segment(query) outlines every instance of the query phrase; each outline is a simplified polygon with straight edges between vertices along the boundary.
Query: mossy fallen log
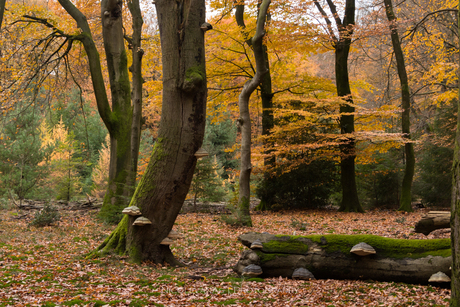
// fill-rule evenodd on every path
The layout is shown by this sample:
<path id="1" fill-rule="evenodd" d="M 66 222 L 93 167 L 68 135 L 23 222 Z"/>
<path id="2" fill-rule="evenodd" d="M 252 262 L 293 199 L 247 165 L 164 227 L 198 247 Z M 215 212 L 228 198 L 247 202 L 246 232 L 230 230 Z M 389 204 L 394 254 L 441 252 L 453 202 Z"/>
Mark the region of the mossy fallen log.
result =
<path id="1" fill-rule="evenodd" d="M 353 279 L 404 282 L 418 284 L 427 284 L 431 275 L 440 271 L 450 276 L 451 254 L 450 239 L 416 240 L 393 239 L 372 235 L 318 235 L 300 236 L 278 235 L 251 232 L 239 236 L 239 240 L 248 247 L 258 239 L 262 243 L 262 247 L 245 250 L 234 269 L 238 274 L 242 274 L 244 267 L 250 264 L 256 264 L 262 267 L 262 277 L 291 277 L 294 270 L 300 267 L 307 268 L 317 279 Z M 361 242 L 365 242 L 374 248 L 376 253 L 365 256 L 360 256 L 349 252 L 353 246 Z"/>
<path id="2" fill-rule="evenodd" d="M 414 231 L 417 233 L 421 233 L 427 235 L 433 231 L 438 229 L 451 228 L 450 223 L 451 211 L 431 211 L 424 216 L 416 223 Z"/>

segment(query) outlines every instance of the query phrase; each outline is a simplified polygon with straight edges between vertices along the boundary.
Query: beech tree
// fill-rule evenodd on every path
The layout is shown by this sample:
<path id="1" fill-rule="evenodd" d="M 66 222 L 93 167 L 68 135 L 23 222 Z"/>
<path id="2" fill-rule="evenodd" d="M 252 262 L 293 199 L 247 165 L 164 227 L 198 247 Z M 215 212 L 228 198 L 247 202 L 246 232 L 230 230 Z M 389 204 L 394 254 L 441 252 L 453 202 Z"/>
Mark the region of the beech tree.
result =
<path id="1" fill-rule="evenodd" d="M 413 144 L 410 140 L 410 118 L 411 96 L 405 64 L 404 56 L 399 37 L 396 21 L 396 17 L 393 10 L 392 1 L 390 0 L 384 0 L 385 9 L 388 20 L 390 23 L 391 37 L 401 88 L 401 93 L 402 107 L 403 111 L 401 120 L 402 124 L 402 132 L 407 141 L 404 146 L 405 150 L 405 170 L 402 185 L 399 210 L 408 212 L 412 211 L 411 200 L 411 193 L 415 164 L 415 160 Z"/>
<path id="2" fill-rule="evenodd" d="M 81 41 L 85 49 L 87 55 L 94 93 L 97 103 L 99 113 L 110 134 L 110 146 L 111 152 L 108 185 L 100 215 L 108 222 L 114 222 L 119 221 L 122 208 L 128 204 L 134 190 L 136 176 L 140 137 L 140 130 L 142 111 L 141 89 L 142 79 L 140 69 L 143 52 L 140 46 L 140 33 L 142 26 L 142 20 L 138 0 L 128 1 L 128 6 L 133 17 L 133 36 L 129 39 L 133 52 L 133 63 L 131 69 L 133 76 L 133 97 L 131 97 L 131 86 L 128 71 L 128 60 L 124 40 L 123 15 L 123 2 L 114 0 L 105 0 L 101 1 L 102 32 L 109 76 L 111 104 L 105 86 L 99 54 L 85 15 L 69 0 L 58 0 L 61 5 L 76 22 L 78 27 L 81 31 L 80 35 L 74 36 L 70 39 Z"/>
<path id="3" fill-rule="evenodd" d="M 153 224 L 142 226 L 133 226 L 135 217 L 125 215 L 111 235 L 104 241 L 94 254 L 113 252 L 128 255 L 134 262 L 147 261 L 175 264 L 176 261 L 168 245 L 160 245 L 161 241 L 167 237 L 182 206 L 190 186 L 197 160 L 195 154 L 202 144 L 206 119 L 206 102 L 207 96 L 204 39 L 204 32 L 210 28 L 205 22 L 205 0 L 180 1 L 156 0 L 155 5 L 157 13 L 160 35 L 163 70 L 163 98 L 161 120 L 158 134 L 148 166 L 134 193 L 130 204 L 139 207 L 144 217 L 150 220 Z"/>
<path id="4" fill-rule="evenodd" d="M 452 258 L 451 293 L 450 306 L 455 307 L 460 306 L 460 117 L 457 117 L 457 128 L 456 133 L 452 172 L 453 174 L 452 196 L 451 215 L 451 240 Z M 460 35 L 460 9 L 457 13 L 458 19 L 458 24 L 457 31 Z M 460 111 L 460 86 L 459 84 L 458 101 L 457 99 L 458 111 Z"/>
<path id="5" fill-rule="evenodd" d="M 336 25 L 338 35 L 336 35 L 331 22 L 327 14 L 318 1 L 314 0 L 315 5 L 326 22 L 328 34 L 335 52 L 335 71 L 337 94 L 344 101 L 340 106 L 340 122 L 341 134 L 345 136 L 345 141 L 340 145 L 341 157 L 341 161 L 340 165 L 341 169 L 342 202 L 339 211 L 347 211 L 364 212 L 359 202 L 356 183 L 355 172 L 355 161 L 356 155 L 355 140 L 352 134 L 355 132 L 354 123 L 354 115 L 355 109 L 350 87 L 348 68 L 348 57 L 350 50 L 355 23 L 355 0 L 346 0 L 343 20 L 341 19 L 335 5 L 331 0 L 326 0 Z"/>

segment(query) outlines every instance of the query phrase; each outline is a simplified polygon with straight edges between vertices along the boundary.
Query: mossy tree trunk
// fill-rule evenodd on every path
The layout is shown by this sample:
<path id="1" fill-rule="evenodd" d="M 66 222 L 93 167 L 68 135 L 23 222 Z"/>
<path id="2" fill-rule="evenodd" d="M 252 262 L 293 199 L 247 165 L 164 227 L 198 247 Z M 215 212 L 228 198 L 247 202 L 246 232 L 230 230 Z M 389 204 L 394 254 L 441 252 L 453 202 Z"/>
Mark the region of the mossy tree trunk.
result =
<path id="1" fill-rule="evenodd" d="M 408 141 L 405 145 L 405 169 L 402 186 L 399 210 L 409 212 L 413 211 L 411 204 L 411 191 L 415 165 L 415 159 L 413 145 L 410 141 L 410 114 L 411 100 L 410 91 L 403 52 L 401 46 L 396 21 L 396 17 L 393 10 L 392 0 L 384 0 L 384 4 L 386 9 L 386 13 L 390 26 L 392 43 L 395 56 L 398 74 L 400 80 L 402 105 L 402 132 L 407 140 Z"/>
<path id="2" fill-rule="evenodd" d="M 100 215 L 106 222 L 118 222 L 121 217 L 120 212 L 129 202 L 134 190 L 137 165 L 137 155 L 139 142 L 133 141 L 140 138 L 141 100 L 136 100 L 133 106 L 131 102 L 131 86 L 128 73 L 128 62 L 124 42 L 122 11 L 123 13 L 122 2 L 115 0 L 101 0 L 101 16 L 103 32 L 104 49 L 106 54 L 111 94 L 111 104 L 109 101 L 102 72 L 100 58 L 86 18 L 69 0 L 58 0 L 61 5 L 77 23 L 81 31 L 80 36 L 74 37 L 83 43 L 88 59 L 93 87 L 99 113 L 110 134 L 110 165 L 107 191 L 104 200 Z M 141 96 L 141 88 L 134 83 L 140 78 L 133 74 L 134 85 L 133 92 L 135 98 Z M 141 30 L 142 23 L 137 17 L 134 22 L 141 22 L 141 26 L 133 26 L 134 36 L 140 37 L 140 33 L 135 33 Z M 134 58 L 140 62 L 142 50 L 138 44 L 136 51 L 140 56 Z M 129 2 L 131 6 L 138 5 L 138 0 L 134 0 Z M 134 72 L 140 64 L 135 62 Z"/>
<path id="3" fill-rule="evenodd" d="M 239 97 L 239 108 L 240 114 L 239 123 L 241 134 L 241 149 L 240 172 L 239 182 L 238 217 L 241 224 L 248 226 L 252 226 L 251 216 L 249 211 L 250 193 L 250 178 L 252 169 L 251 156 L 251 121 L 249 109 L 249 100 L 251 95 L 259 85 L 263 76 L 267 72 L 263 50 L 263 37 L 265 33 L 264 27 L 268 9 L 271 0 L 264 0 L 260 6 L 257 22 L 256 32 L 251 41 L 251 45 L 253 50 L 256 63 L 256 72 L 252 79 L 245 83 Z"/>
<path id="4" fill-rule="evenodd" d="M 327 1 L 338 31 L 338 37 L 332 28 L 332 23 L 318 1 L 316 0 L 314 2 L 326 22 L 333 46 L 335 50 L 335 70 L 337 95 L 344 100 L 340 107 L 340 122 L 341 134 L 346 136 L 347 141 L 340 146 L 341 156 L 341 164 L 340 162 L 341 171 L 342 201 L 339 211 L 352 212 L 365 212 L 359 203 L 355 175 L 355 160 L 356 156 L 355 149 L 355 141 L 353 136 L 354 130 L 354 109 L 349 80 L 348 65 L 348 57 L 352 40 L 353 31 L 355 23 L 355 0 L 346 0 L 343 21 L 339 16 L 336 7 L 332 1 Z"/>
<path id="5" fill-rule="evenodd" d="M 451 238 L 452 260 L 451 294 L 450 305 L 452 307 L 456 307 L 460 306 L 460 84 L 459 87 L 459 96 L 457 101 L 458 107 L 457 129 L 456 131 L 455 146 L 452 171 L 453 170 L 452 196 L 451 215 Z M 458 12 L 458 30 L 460 35 L 460 9 Z M 459 78 L 460 76 L 460 72 L 458 72 Z"/>
<path id="6" fill-rule="evenodd" d="M 102 253 L 114 251 L 120 254 L 127 254 L 134 262 L 151 261 L 157 263 L 167 262 L 175 265 L 177 263 L 168 246 L 159 244 L 168 235 L 181 208 L 190 186 L 196 164 L 195 152 L 200 148 L 204 135 L 207 96 L 204 39 L 204 31 L 199 28 L 205 21 L 205 0 L 184 0 L 178 1 L 156 0 L 155 4 L 159 23 L 163 68 L 163 97 L 161 121 L 157 139 L 146 172 L 137 187 L 130 204 L 140 207 L 143 216 L 149 219 L 153 224 L 144 226 L 131 226 L 136 217 L 125 216 L 114 231 L 97 250 Z"/>
<path id="7" fill-rule="evenodd" d="M 234 269 L 237 273 L 241 274 L 244 267 L 250 264 L 257 264 L 261 266 L 263 273 L 262 277 L 291 277 L 294 270 L 301 267 L 306 268 L 318 279 L 352 279 L 388 281 L 427 284 L 431 275 L 440 271 L 450 275 L 450 267 L 452 260 L 449 239 L 417 240 L 394 239 L 371 235 L 318 235 L 300 236 L 278 235 L 252 232 L 240 235 L 239 239 L 247 248 L 258 238 L 262 243 L 263 249 L 245 250 Z M 350 252 L 351 248 L 360 242 L 364 242 L 372 246 L 376 250 L 375 254 L 364 256 L 359 256 Z"/>

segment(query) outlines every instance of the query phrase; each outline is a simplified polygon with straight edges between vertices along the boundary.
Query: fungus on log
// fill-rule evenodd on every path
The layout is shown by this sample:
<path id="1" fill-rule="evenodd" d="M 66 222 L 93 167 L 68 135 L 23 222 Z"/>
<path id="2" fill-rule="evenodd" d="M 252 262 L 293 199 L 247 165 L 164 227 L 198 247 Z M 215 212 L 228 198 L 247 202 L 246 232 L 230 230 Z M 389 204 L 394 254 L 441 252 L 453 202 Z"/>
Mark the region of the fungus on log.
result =
<path id="1" fill-rule="evenodd" d="M 414 240 L 394 239 L 370 235 L 319 235 L 299 236 L 277 235 L 258 233 L 251 233 L 240 235 L 239 239 L 245 246 L 250 247 L 253 242 L 258 239 L 263 243 L 263 249 L 245 250 L 234 269 L 241 276 L 244 268 L 251 264 L 259 265 L 262 269 L 261 277 L 292 277 L 295 268 L 306 268 L 318 279 L 352 279 L 390 281 L 420 284 L 426 284 L 432 274 L 439 271 L 448 272 L 452 262 L 450 244 L 450 239 Z M 350 253 L 351 248 L 361 242 L 365 242 L 373 247 L 377 253 L 363 257 Z"/>
<path id="2" fill-rule="evenodd" d="M 434 230 L 446 228 L 451 228 L 450 223 L 451 211 L 431 211 L 426 215 L 424 216 L 416 223 L 414 231 L 417 233 L 421 233 L 427 235 Z"/>
<path id="3" fill-rule="evenodd" d="M 370 245 L 364 242 L 360 242 L 352 247 L 350 251 L 350 252 L 360 256 L 365 256 L 369 255 L 376 254 L 376 252 L 374 248 Z"/>

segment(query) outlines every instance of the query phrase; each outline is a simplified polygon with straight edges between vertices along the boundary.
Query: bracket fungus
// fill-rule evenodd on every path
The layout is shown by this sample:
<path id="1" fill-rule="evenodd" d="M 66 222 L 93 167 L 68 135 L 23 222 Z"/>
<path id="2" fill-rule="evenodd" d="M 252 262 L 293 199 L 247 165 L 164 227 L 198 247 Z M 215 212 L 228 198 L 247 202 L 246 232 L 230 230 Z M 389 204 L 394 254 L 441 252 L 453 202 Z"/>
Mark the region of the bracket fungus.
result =
<path id="1" fill-rule="evenodd" d="M 133 226 L 142 226 L 152 224 L 152 222 L 148 219 L 144 217 L 140 216 L 142 217 L 139 217 L 134 221 Z"/>
<path id="2" fill-rule="evenodd" d="M 209 30 L 213 29 L 212 25 L 206 22 L 204 23 L 200 26 L 200 27 L 203 32 L 205 32 Z"/>
<path id="3" fill-rule="evenodd" d="M 431 276 L 428 281 L 430 283 L 450 283 L 451 281 L 451 280 L 448 275 L 440 271 L 432 275 Z"/>
<path id="4" fill-rule="evenodd" d="M 243 269 L 242 275 L 245 276 L 254 277 L 259 275 L 263 273 L 262 269 L 260 266 L 253 264 L 251 264 L 247 266 Z"/>
<path id="5" fill-rule="evenodd" d="M 195 152 L 195 156 L 198 158 L 200 158 L 208 156 L 209 154 L 205 149 L 201 147 L 202 148 L 200 148 Z"/>
<path id="6" fill-rule="evenodd" d="M 124 208 L 122 212 L 123 214 L 127 214 L 131 216 L 135 216 L 142 215 L 141 211 L 140 210 L 137 206 L 132 206 Z"/>
<path id="7" fill-rule="evenodd" d="M 175 240 L 180 239 L 184 237 L 184 235 L 174 230 L 171 230 L 167 237 L 168 238 L 172 240 Z"/>
<path id="8" fill-rule="evenodd" d="M 350 251 L 350 252 L 360 256 L 365 256 L 373 254 L 376 254 L 376 252 L 374 248 L 368 244 L 364 242 L 361 242 L 352 247 L 352 248 Z"/>
<path id="9" fill-rule="evenodd" d="M 306 268 L 300 267 L 295 269 L 292 275 L 292 279 L 301 280 L 314 280 L 315 278 L 313 274 L 308 270 Z"/>
<path id="10" fill-rule="evenodd" d="M 253 241 L 250 247 L 252 249 L 262 249 L 263 247 L 263 245 L 260 239 L 255 239 L 257 240 Z"/>
<path id="11" fill-rule="evenodd" d="M 173 243 L 174 241 L 168 237 L 164 238 L 160 243 L 162 245 L 169 245 Z"/>

